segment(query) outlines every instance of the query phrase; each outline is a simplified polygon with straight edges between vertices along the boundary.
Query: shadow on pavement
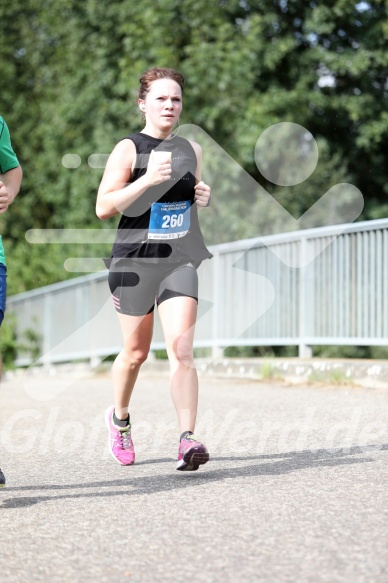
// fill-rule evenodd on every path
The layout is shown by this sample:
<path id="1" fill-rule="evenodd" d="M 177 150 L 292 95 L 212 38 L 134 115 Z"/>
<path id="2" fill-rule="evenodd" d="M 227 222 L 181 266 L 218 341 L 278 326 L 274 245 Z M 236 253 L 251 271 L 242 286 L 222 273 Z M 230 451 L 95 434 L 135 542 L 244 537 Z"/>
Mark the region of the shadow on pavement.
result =
<path id="1" fill-rule="evenodd" d="M 125 496 L 151 494 L 196 486 L 228 479 L 245 478 L 260 476 L 275 476 L 312 468 L 343 466 L 375 461 L 370 457 L 365 457 L 369 453 L 366 447 L 361 448 L 357 446 L 339 450 L 335 451 L 321 450 L 310 450 L 287 452 L 279 454 L 214 457 L 210 460 L 222 462 L 229 465 L 235 461 L 248 461 L 276 460 L 271 463 L 256 463 L 249 465 L 223 468 L 207 471 L 212 465 L 206 466 L 200 472 L 171 472 L 163 475 L 143 476 L 86 483 L 14 487 L 9 487 L 2 491 L 6 493 L 25 491 L 44 490 L 55 491 L 80 489 L 84 491 L 73 493 L 64 493 L 56 495 L 5 498 L 0 509 L 20 508 L 32 506 L 38 503 L 52 500 L 106 497 Z M 148 460 L 135 465 L 171 462 L 170 458 Z M 388 444 L 370 446 L 371 452 L 388 450 Z M 119 486 L 121 490 L 106 490 L 102 492 L 89 492 L 84 490 L 95 488 L 114 488 Z M 365 455 L 355 459 L 354 455 Z"/>

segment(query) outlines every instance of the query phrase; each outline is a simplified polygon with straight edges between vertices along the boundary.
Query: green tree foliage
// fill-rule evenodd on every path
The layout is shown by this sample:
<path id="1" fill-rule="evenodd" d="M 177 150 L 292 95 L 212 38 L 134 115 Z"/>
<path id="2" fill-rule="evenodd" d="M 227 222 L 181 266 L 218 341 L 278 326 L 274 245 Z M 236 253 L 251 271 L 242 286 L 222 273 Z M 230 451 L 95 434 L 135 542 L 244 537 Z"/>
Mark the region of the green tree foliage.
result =
<path id="1" fill-rule="evenodd" d="M 14 145 L 24 170 L 23 190 L 12 207 L 0 218 L 9 264 L 10 291 L 14 293 L 73 276 L 62 267 L 66 257 L 96 257 L 108 254 L 110 245 L 33 245 L 25 240 L 25 232 L 33 228 L 87 228 L 94 229 L 115 228 L 116 218 L 100 223 L 94 212 L 96 191 L 103 171 L 88 164 L 90 154 L 108 154 L 120 138 L 141 128 L 141 119 L 136 104 L 139 73 L 151 66 L 173 66 L 182 71 L 187 80 L 182 122 L 199 125 L 297 218 L 336 182 L 351 182 L 362 190 L 366 203 L 363 219 L 386 216 L 388 188 L 383 165 L 387 142 L 387 35 L 387 1 L 357 2 L 338 0 L 322 3 L 299 0 L 162 0 L 62 1 L 9 0 L 0 5 L 1 112 L 10 128 Z M 272 124 L 285 121 L 297 123 L 308 129 L 318 141 L 320 156 L 316 170 L 302 186 L 276 187 L 262 177 L 254 161 L 254 146 L 261 133 Z M 207 242 L 213 243 L 260 235 L 269 219 L 260 221 L 260 208 L 254 194 L 246 199 L 240 196 L 238 181 L 229 175 L 217 179 L 211 208 L 200 213 Z M 70 152 L 79 156 L 82 164 L 72 170 L 64 166 L 61 159 Z"/>

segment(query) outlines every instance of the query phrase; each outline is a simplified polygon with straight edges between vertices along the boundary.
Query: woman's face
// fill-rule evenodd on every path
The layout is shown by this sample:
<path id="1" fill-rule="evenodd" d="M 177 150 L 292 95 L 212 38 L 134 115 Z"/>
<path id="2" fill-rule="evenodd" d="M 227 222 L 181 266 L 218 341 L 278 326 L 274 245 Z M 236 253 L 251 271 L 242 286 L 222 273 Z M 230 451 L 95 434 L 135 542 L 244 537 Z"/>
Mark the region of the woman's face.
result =
<path id="1" fill-rule="evenodd" d="M 146 96 L 145 100 L 138 99 L 140 109 L 145 113 L 147 123 L 165 132 L 171 131 L 179 119 L 180 114 L 182 110 L 182 94 L 181 89 L 178 83 L 171 79 L 160 79 L 153 81 Z"/>

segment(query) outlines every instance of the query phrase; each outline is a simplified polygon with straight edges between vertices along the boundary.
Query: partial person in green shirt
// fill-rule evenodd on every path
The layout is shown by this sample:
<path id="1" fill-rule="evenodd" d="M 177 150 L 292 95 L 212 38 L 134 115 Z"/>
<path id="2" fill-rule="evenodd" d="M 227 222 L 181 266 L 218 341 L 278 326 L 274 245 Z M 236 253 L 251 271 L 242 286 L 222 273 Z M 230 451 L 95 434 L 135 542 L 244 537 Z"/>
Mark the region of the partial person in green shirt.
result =
<path id="1" fill-rule="evenodd" d="M 12 147 L 9 130 L 4 119 L 0 115 L 0 215 L 5 213 L 14 200 L 19 191 L 22 178 L 22 171 L 18 160 Z M 0 236 L 0 327 L 4 317 L 6 300 L 6 260 L 1 235 Z M 3 473 L 0 468 L 0 487 L 5 485 L 5 478 Z M 1 358 L 0 360 L 0 378 L 1 376 Z"/>

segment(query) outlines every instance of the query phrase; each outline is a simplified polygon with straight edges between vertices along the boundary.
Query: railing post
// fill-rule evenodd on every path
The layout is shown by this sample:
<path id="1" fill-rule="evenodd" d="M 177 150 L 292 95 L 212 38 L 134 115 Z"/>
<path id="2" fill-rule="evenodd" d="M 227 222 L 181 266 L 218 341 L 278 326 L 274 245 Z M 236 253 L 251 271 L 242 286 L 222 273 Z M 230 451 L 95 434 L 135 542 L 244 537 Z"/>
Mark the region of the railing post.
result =
<path id="1" fill-rule="evenodd" d="M 213 276 L 213 298 L 214 304 L 213 308 L 212 329 L 212 359 L 214 360 L 222 356 L 222 348 L 219 346 L 217 341 L 220 335 L 219 331 L 220 329 L 221 307 L 221 288 L 220 284 L 221 280 L 220 263 L 220 254 L 218 250 L 213 255 L 212 263 L 214 271 Z"/>
<path id="2" fill-rule="evenodd" d="M 52 324 L 53 320 L 52 318 L 53 314 L 52 301 L 52 294 L 48 293 L 44 293 L 43 298 L 43 337 L 42 354 L 41 361 L 44 368 L 48 369 L 52 363 L 52 359 L 50 358 L 50 354 L 52 347 Z"/>
<path id="3" fill-rule="evenodd" d="M 299 282 L 299 341 L 298 354 L 299 358 L 312 358 L 312 347 L 308 345 L 305 341 L 307 334 L 307 324 L 313 316 L 309 311 L 310 303 L 308 299 L 307 281 L 308 277 L 307 273 L 308 269 L 308 256 L 307 239 L 302 235 L 300 242 L 300 247 Z"/>

